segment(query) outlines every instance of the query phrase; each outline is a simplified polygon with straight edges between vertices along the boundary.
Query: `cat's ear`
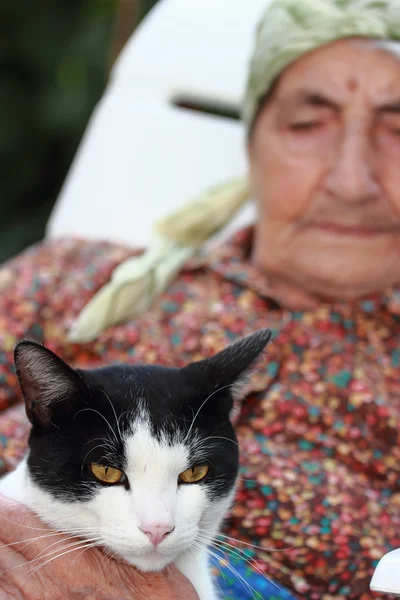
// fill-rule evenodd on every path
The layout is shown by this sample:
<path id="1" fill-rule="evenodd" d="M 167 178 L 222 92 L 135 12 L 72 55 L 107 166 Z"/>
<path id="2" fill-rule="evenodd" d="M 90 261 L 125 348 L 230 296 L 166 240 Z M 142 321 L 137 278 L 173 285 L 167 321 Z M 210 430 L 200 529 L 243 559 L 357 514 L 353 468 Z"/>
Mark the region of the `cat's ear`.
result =
<path id="1" fill-rule="evenodd" d="M 230 395 L 234 400 L 242 398 L 248 389 L 249 377 L 252 369 L 260 358 L 271 337 L 271 331 L 267 329 L 263 329 L 236 341 L 212 357 L 189 365 L 186 368 L 190 377 L 194 377 L 201 382 L 203 386 L 207 384 L 210 386 L 213 392 L 223 388 L 227 389 Z"/>
<path id="2" fill-rule="evenodd" d="M 38 343 L 30 341 L 21 341 L 16 346 L 14 356 L 16 371 L 23 396 L 25 401 L 26 413 L 31 423 L 42 428 L 48 427 L 56 416 L 65 415 L 72 411 L 77 398 L 87 394 L 87 389 L 80 375 L 51 351 Z"/>

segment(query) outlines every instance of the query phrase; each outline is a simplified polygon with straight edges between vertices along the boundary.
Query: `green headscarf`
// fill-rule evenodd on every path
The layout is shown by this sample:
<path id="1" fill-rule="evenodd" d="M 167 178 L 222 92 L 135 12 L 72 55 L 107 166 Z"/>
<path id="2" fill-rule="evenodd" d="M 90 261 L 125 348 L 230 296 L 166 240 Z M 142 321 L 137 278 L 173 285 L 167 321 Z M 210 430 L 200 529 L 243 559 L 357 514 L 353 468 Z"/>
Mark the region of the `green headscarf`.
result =
<path id="1" fill-rule="evenodd" d="M 153 242 L 150 247 L 141 257 L 129 259 L 115 269 L 109 282 L 97 293 L 83 310 L 70 330 L 70 340 L 76 342 L 87 342 L 93 340 L 107 327 L 137 316 L 147 310 L 168 285 L 183 265 L 209 238 L 228 223 L 251 195 L 247 180 L 239 180 L 213 188 L 172 215 L 168 215 L 155 225 Z M 250 64 L 248 83 L 243 106 L 243 118 L 249 129 L 261 103 L 276 79 L 288 65 L 305 54 L 335 40 L 351 37 L 360 37 L 393 40 L 400 40 L 400 0 L 271 0 L 257 28 L 254 51 Z"/>
<path id="2" fill-rule="evenodd" d="M 261 103 L 276 79 L 287 67 L 297 59 L 311 51 L 337 40 L 352 37 L 374 38 L 384 40 L 400 40 L 400 0 L 272 0 L 262 17 L 257 29 L 253 54 L 251 61 L 243 107 L 243 119 L 249 129 Z"/>

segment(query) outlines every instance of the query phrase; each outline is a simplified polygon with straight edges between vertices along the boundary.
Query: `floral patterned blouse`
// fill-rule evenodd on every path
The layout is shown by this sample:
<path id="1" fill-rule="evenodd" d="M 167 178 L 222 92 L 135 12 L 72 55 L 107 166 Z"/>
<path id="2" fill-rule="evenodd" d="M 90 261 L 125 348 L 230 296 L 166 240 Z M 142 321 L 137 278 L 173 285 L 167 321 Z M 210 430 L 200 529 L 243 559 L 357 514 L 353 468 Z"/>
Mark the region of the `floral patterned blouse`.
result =
<path id="1" fill-rule="evenodd" d="M 261 598 L 303 598 L 309 600 L 369 600 L 380 596 L 369 591 L 370 578 L 381 555 L 400 545 L 400 288 L 354 302 L 323 305 L 313 311 L 295 312 L 282 309 L 272 300 L 266 276 L 248 262 L 253 232 L 248 228 L 200 260 L 191 262 L 148 313 L 136 320 L 108 329 L 93 343 L 82 345 L 68 343 L 66 334 L 73 321 L 97 289 L 108 280 L 114 267 L 134 252 L 130 249 L 112 244 L 71 239 L 43 242 L 0 268 L 0 474 L 14 467 L 26 448 L 27 425 L 12 364 L 12 351 L 18 338 L 28 337 L 40 340 L 66 360 L 78 366 L 98 365 L 117 361 L 159 363 L 176 366 L 214 354 L 237 337 L 267 326 L 276 334 L 266 351 L 266 359 L 254 373 L 250 395 L 237 408 L 235 420 L 241 449 L 241 476 L 234 505 L 223 533 L 240 542 L 221 537 L 233 547 L 220 545 L 215 555 L 216 570 L 223 569 L 218 581 L 225 598 L 251 598 L 257 589 Z M 232 576 L 229 567 L 238 570 L 238 577 Z"/>

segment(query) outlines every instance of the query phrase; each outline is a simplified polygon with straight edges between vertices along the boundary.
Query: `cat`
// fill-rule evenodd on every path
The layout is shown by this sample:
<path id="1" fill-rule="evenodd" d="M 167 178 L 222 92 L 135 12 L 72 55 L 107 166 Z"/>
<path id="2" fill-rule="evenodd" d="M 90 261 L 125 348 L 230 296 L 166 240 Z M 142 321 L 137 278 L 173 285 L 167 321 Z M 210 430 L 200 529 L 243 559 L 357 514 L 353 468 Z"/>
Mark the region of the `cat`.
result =
<path id="1" fill-rule="evenodd" d="M 173 562 L 190 581 L 202 600 L 215 600 L 217 596 L 208 567 L 206 543 L 214 539 L 233 499 L 239 464 L 238 445 L 230 417 L 234 401 L 243 397 L 251 370 L 260 357 L 271 336 L 270 330 L 261 330 L 235 342 L 212 357 L 178 368 L 170 368 L 154 365 L 111 365 L 89 370 L 73 369 L 51 351 L 38 343 L 24 340 L 18 343 L 15 352 L 15 366 L 31 428 L 27 455 L 15 470 L 0 480 L 0 492 L 26 505 L 51 527 L 62 532 L 77 531 L 79 537 L 93 540 L 109 554 L 144 571 L 158 571 Z"/>

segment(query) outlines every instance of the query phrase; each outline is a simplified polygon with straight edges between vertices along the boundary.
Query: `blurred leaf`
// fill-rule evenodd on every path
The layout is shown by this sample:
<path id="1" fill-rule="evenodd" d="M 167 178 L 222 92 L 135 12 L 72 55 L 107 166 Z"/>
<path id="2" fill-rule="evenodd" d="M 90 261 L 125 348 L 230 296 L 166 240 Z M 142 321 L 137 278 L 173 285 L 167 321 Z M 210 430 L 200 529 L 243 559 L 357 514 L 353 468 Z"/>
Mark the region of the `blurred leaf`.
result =
<path id="1" fill-rule="evenodd" d="M 0 262 L 42 238 L 46 221 L 64 180 L 89 118 L 105 87 L 112 36 L 118 35 L 118 31 L 114 31 L 114 17 L 118 0 L 37 0 L 31 3 L 24 0 L 1 0 L 0 7 L 0 175 L 2 183 L 0 198 Z M 139 3 L 138 16 L 143 16 L 155 4 L 155 0 L 133 0 Z M 129 27 L 124 23 L 124 36 L 129 35 Z"/>
<path id="2" fill-rule="evenodd" d="M 34 3 L 18 0 L 1 0 L 0 11 L 0 172 L 2 184 L 0 203 L 2 218 L 0 224 L 0 262 L 43 236 L 44 227 L 94 106 L 102 95 L 106 81 L 106 65 L 116 0 L 82 0 L 75 2 L 64 0 L 38 0 Z"/>

